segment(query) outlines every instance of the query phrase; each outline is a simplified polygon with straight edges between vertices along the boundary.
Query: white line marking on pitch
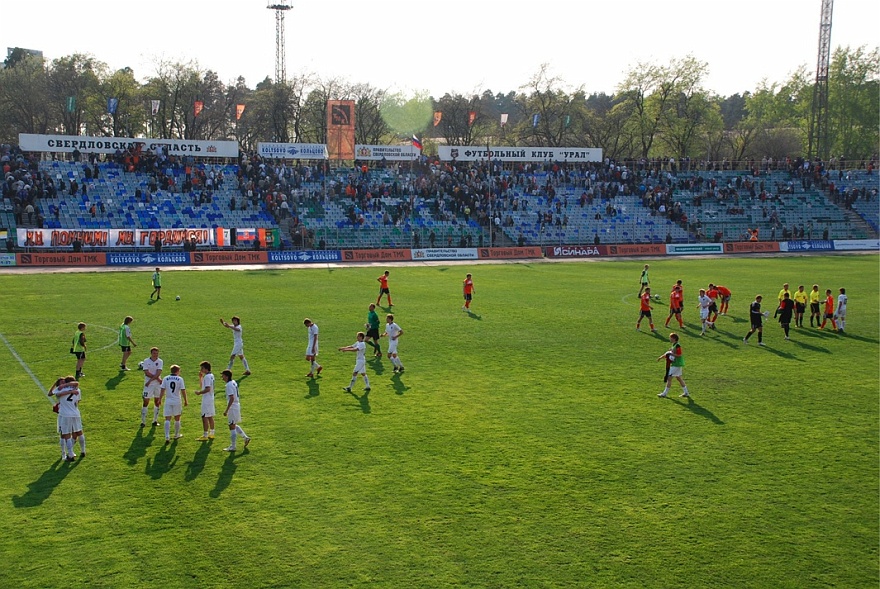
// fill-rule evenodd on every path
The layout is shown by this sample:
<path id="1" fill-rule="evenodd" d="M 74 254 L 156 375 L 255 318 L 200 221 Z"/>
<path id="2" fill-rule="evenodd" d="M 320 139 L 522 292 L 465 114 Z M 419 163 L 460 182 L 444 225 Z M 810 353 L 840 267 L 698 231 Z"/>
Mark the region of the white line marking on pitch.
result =
<path id="1" fill-rule="evenodd" d="M 24 370 L 33 380 L 43 394 L 44 398 L 48 395 L 48 391 L 23 360 L 2 333 L 0 333 L 0 340 L 2 340 L 13 357 L 17 360 Z"/>

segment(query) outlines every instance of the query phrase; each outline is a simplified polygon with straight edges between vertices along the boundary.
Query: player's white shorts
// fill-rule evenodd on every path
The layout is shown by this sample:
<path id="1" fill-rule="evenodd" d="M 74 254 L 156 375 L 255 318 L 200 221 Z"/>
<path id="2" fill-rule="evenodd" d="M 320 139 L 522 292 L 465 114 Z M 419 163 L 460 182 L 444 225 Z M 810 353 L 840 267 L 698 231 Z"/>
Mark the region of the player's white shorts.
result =
<path id="1" fill-rule="evenodd" d="M 214 399 L 212 394 L 208 399 L 209 395 L 204 395 L 201 402 L 201 417 L 214 417 L 216 413 L 215 404 Z"/>
<path id="2" fill-rule="evenodd" d="M 318 344 L 314 346 L 314 354 L 312 351 L 313 349 L 311 345 L 309 345 L 306 350 L 305 355 L 308 356 L 315 356 L 315 358 L 318 354 L 319 350 Z"/>
<path id="3" fill-rule="evenodd" d="M 159 398 L 161 391 L 161 382 L 153 382 L 148 385 L 144 385 L 143 396 L 145 399 L 154 398 Z"/>
<path id="4" fill-rule="evenodd" d="M 701 308 L 700 311 L 700 316 L 701 320 L 704 320 L 708 318 L 709 314 L 709 309 L 707 308 Z"/>
<path id="5" fill-rule="evenodd" d="M 182 404 L 180 401 L 174 402 L 166 401 L 163 408 L 163 417 L 171 417 L 181 415 L 182 411 Z"/>
<path id="6" fill-rule="evenodd" d="M 230 355 L 244 355 L 243 348 L 243 343 L 235 343 Z"/>
<path id="7" fill-rule="evenodd" d="M 81 417 L 58 416 L 58 422 L 59 432 L 62 434 L 71 434 L 75 432 L 82 431 L 82 426 Z"/>
<path id="8" fill-rule="evenodd" d="M 239 424 L 241 421 L 241 416 L 240 407 L 233 407 L 228 410 L 227 415 L 229 425 L 235 424 Z"/>
<path id="9" fill-rule="evenodd" d="M 353 372 L 359 374 L 364 374 L 365 372 L 365 360 L 358 360 L 354 368 Z"/>
<path id="10" fill-rule="evenodd" d="M 396 339 L 390 339 L 389 337 L 389 342 L 387 352 L 388 354 L 392 354 L 397 353 L 398 347 L 398 340 Z"/>
<path id="11" fill-rule="evenodd" d="M 669 367 L 669 371 L 668 373 L 669 377 L 678 377 L 682 376 L 682 367 L 680 366 L 671 366 Z"/>
<path id="12" fill-rule="evenodd" d="M 838 310 L 837 315 L 838 318 L 841 319 L 845 319 L 846 317 L 846 309 L 842 310 L 843 311 Z"/>

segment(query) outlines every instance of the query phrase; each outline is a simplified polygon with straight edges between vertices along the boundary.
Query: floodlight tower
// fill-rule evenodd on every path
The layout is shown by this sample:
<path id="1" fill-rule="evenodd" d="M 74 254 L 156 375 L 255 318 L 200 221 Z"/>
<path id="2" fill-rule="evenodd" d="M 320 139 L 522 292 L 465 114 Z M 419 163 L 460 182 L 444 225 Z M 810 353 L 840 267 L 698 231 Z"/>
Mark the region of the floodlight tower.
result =
<path id="1" fill-rule="evenodd" d="M 285 33 L 285 13 L 291 9 L 290 0 L 269 0 L 267 8 L 275 11 L 276 29 L 276 48 L 275 71 L 275 84 L 282 84 L 286 82 L 286 56 Z"/>
<path id="2" fill-rule="evenodd" d="M 829 88 L 828 74 L 830 59 L 830 48 L 833 4 L 833 0 L 822 0 L 817 68 L 813 97 L 808 152 L 810 157 L 817 157 L 827 161 L 829 155 L 828 130 L 828 110 Z"/>

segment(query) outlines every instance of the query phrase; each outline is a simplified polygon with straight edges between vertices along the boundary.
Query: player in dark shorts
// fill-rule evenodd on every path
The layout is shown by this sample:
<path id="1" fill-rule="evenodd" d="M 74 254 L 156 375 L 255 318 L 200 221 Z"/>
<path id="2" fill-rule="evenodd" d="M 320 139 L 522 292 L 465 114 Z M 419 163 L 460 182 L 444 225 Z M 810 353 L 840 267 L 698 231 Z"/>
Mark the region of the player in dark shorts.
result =
<path id="1" fill-rule="evenodd" d="M 375 350 L 375 357 L 381 357 L 382 354 L 379 342 L 380 341 L 379 324 L 380 326 L 378 315 L 375 311 L 376 305 L 370 303 L 367 321 L 365 325 L 366 330 L 366 340 Z"/>
<path id="2" fill-rule="evenodd" d="M 747 344 L 750 337 L 756 330 L 758 333 L 758 342 L 760 346 L 764 346 L 763 340 L 763 323 L 764 315 L 761 310 L 762 295 L 757 295 L 754 302 L 750 304 L 750 316 L 751 328 L 744 338 L 742 343 Z"/>

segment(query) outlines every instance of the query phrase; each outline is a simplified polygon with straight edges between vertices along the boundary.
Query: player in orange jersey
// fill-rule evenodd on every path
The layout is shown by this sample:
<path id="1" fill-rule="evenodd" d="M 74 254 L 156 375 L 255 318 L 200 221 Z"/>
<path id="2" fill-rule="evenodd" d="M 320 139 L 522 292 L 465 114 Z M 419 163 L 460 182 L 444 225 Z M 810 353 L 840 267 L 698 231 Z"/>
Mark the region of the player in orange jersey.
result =
<path id="1" fill-rule="evenodd" d="M 720 285 L 716 285 L 720 298 L 721 302 L 720 307 L 720 315 L 727 315 L 728 308 L 730 299 L 732 294 L 730 290 L 725 286 Z"/>
<path id="2" fill-rule="evenodd" d="M 465 303 L 461 310 L 466 312 L 470 312 L 470 307 L 473 293 L 475 292 L 472 277 L 472 276 L 469 272 L 463 282 L 463 295 Z"/>
<path id="3" fill-rule="evenodd" d="M 380 284 L 380 290 L 379 294 L 377 298 L 376 305 L 379 305 L 382 295 L 385 294 L 387 298 L 388 308 L 393 307 L 392 302 L 388 285 L 389 271 L 386 270 L 383 275 L 379 276 L 377 280 Z"/>
<path id="4" fill-rule="evenodd" d="M 640 313 L 638 321 L 637 320 L 636 331 L 640 330 L 640 324 L 643 318 L 647 318 L 652 332 L 656 332 L 651 314 L 652 307 L 650 303 L 651 299 L 651 291 L 650 287 L 646 287 L 643 293 L 640 297 Z"/>
<path id="5" fill-rule="evenodd" d="M 668 328 L 670 320 L 674 315 L 679 324 L 680 328 L 683 328 L 683 324 L 681 316 L 683 305 L 683 298 L 681 286 L 676 284 L 673 288 L 670 294 L 669 313 L 664 326 Z"/>
<path id="6" fill-rule="evenodd" d="M 835 331 L 838 330 L 834 316 L 834 299 L 829 288 L 826 292 L 824 315 L 822 323 L 819 327 L 819 329 L 823 329 L 830 318 L 832 326 Z"/>

